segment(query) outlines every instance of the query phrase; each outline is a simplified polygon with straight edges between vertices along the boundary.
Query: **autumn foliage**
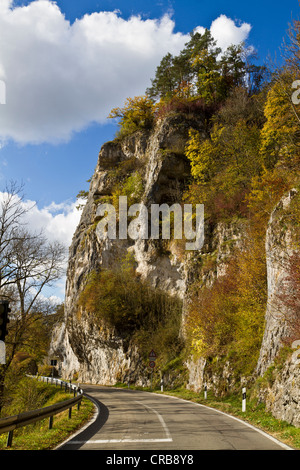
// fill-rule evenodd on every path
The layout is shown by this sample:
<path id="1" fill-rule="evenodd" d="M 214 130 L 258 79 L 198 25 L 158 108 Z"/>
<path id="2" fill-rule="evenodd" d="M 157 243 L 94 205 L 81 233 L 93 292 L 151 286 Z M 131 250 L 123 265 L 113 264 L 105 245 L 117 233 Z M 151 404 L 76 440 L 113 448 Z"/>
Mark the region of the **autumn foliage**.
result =
<path id="1" fill-rule="evenodd" d="M 186 330 L 192 352 L 196 355 L 208 358 L 218 356 L 225 356 L 234 361 L 237 371 L 251 373 L 256 363 L 263 334 L 265 310 L 267 294 L 265 256 L 262 244 L 250 236 L 245 239 L 242 249 L 236 249 L 228 261 L 225 273 L 217 278 L 211 285 L 201 285 L 198 281 L 194 284 L 188 310 L 186 324 Z"/>
<path id="2" fill-rule="evenodd" d="M 206 224 L 211 231 L 220 224 L 241 221 L 245 224 L 240 246 L 233 250 L 227 262 L 226 271 L 209 285 L 200 278 L 190 286 L 188 307 L 185 313 L 185 330 L 189 347 L 194 354 L 206 358 L 221 356 L 234 360 L 237 372 L 251 374 L 255 367 L 262 339 L 267 301 L 267 280 L 265 250 L 265 235 L 271 213 L 284 194 L 293 187 L 299 188 L 300 176 L 300 106 L 291 102 L 292 82 L 299 78 L 300 22 L 294 22 L 289 33 L 290 44 L 286 45 L 283 66 L 268 74 L 263 66 L 255 66 L 244 45 L 231 46 L 222 55 L 208 30 L 202 35 L 195 32 L 178 56 L 166 55 L 158 67 L 145 96 L 128 99 L 124 107 L 113 110 L 110 117 L 119 117 L 121 135 L 127 135 L 139 129 L 150 129 L 157 121 L 171 114 L 195 116 L 195 122 L 189 129 L 183 156 L 190 162 L 191 176 L 186 183 L 181 203 L 204 204 Z M 114 324 L 143 324 L 154 307 L 141 286 L 137 290 L 135 284 L 123 292 L 122 280 L 103 272 L 102 287 L 112 295 L 113 289 L 122 287 L 123 294 L 114 298 L 115 306 L 106 305 L 107 300 L 101 289 L 96 293 L 94 283 L 87 285 L 85 307 L 94 309 L 102 303 Z M 291 261 L 289 272 L 291 291 L 282 293 L 282 299 L 290 309 L 299 312 L 299 255 Z M 299 332 L 299 315 L 295 313 L 293 319 L 294 330 Z M 291 215 L 289 223 L 297 223 L 294 211 Z M 201 129 L 196 126 L 199 116 L 203 117 Z M 130 291 L 137 293 L 132 299 Z M 95 305 L 89 305 L 95 298 Z"/>
<path id="3" fill-rule="evenodd" d="M 99 272 L 93 271 L 89 276 L 80 297 L 78 305 L 78 313 L 83 312 L 99 329 L 106 328 L 115 329 L 117 333 L 127 341 L 131 340 L 134 344 L 139 346 L 140 353 L 148 359 L 148 354 L 153 348 L 160 352 L 159 360 L 164 364 L 175 357 L 179 353 L 181 346 L 179 335 L 182 305 L 180 300 L 169 295 L 159 288 L 154 289 L 146 281 L 142 281 L 135 273 L 132 259 L 129 255 L 121 263 L 121 267 L 113 269 L 104 269 Z"/>

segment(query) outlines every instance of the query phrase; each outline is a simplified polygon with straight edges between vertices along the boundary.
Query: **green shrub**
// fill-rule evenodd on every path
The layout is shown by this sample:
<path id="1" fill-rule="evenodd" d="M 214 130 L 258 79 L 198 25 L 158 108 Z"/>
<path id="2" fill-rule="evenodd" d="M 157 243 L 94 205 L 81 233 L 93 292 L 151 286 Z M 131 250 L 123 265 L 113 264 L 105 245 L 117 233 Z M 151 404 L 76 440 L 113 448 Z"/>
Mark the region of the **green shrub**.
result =
<path id="1" fill-rule="evenodd" d="M 147 362 L 149 353 L 152 349 L 160 351 L 160 362 L 165 363 L 177 356 L 182 347 L 182 343 L 179 337 L 182 309 L 182 303 L 177 297 L 173 297 L 158 288 L 152 288 L 148 283 L 141 280 L 134 272 L 133 260 L 127 259 L 121 263 L 121 269 L 106 269 L 99 272 L 92 272 L 80 297 L 78 307 L 81 308 L 97 322 L 99 326 L 104 325 L 115 329 L 124 339 L 130 339 L 137 345 L 142 356 Z"/>

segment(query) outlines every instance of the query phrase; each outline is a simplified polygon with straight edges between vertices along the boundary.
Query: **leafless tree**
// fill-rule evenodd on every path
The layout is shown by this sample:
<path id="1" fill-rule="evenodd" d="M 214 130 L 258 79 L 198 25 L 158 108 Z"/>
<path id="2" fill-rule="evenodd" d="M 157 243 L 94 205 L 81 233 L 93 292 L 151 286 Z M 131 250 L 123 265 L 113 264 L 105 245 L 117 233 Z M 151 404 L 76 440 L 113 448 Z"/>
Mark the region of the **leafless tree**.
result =
<path id="1" fill-rule="evenodd" d="M 4 392 L 5 377 L 15 355 L 19 351 L 28 348 L 32 337 L 32 328 L 43 316 L 53 312 L 53 305 L 43 294 L 43 290 L 61 278 L 64 270 L 66 255 L 66 248 L 58 242 L 50 243 L 42 232 L 34 233 L 27 226 L 25 220 L 26 213 L 31 210 L 33 206 L 27 207 L 20 192 L 21 188 L 12 182 L 1 195 L 0 206 L 0 297 L 10 301 L 11 311 L 10 315 L 9 332 L 6 342 L 6 364 L 0 366 L 0 411 Z"/>

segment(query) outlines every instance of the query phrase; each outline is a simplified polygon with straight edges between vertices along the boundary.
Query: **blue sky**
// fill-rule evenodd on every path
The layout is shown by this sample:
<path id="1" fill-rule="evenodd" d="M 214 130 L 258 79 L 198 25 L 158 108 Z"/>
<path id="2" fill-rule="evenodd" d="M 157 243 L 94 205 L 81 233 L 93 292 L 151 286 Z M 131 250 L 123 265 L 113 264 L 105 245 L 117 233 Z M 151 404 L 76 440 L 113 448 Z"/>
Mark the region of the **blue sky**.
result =
<path id="1" fill-rule="evenodd" d="M 79 216 L 70 217 L 79 190 L 88 188 L 87 180 L 92 176 L 102 144 L 114 137 L 117 125 L 105 118 L 112 107 L 122 105 L 126 97 L 143 93 L 153 77 L 161 58 L 169 51 L 175 54 L 180 50 L 188 38 L 188 34 L 196 27 L 212 28 L 222 45 L 226 35 L 238 42 L 241 38 L 256 49 L 261 63 L 270 55 L 274 58 L 278 53 L 290 21 L 299 16 L 298 0 L 242 2 L 238 1 L 170 0 L 147 1 L 129 0 L 57 0 L 56 4 L 47 0 L 24 1 L 0 0 L 0 79 L 6 83 L 6 104 L 0 104 L 0 191 L 7 180 L 24 181 L 26 197 L 37 202 L 38 211 L 36 216 L 47 213 L 48 219 L 40 218 L 52 222 L 52 232 L 55 232 L 55 222 L 69 226 L 61 227 L 61 237 L 70 240 Z M 53 220 L 59 213 L 65 217 Z"/>
<path id="2" fill-rule="evenodd" d="M 223 14 L 234 20 L 249 23 L 252 27 L 247 42 L 254 45 L 262 62 L 269 53 L 273 55 L 278 50 L 292 16 L 296 17 L 298 13 L 298 0 L 288 0 L 284 2 L 264 1 L 241 2 L 237 1 L 217 1 L 209 2 L 200 0 L 168 1 L 148 1 L 128 0 L 124 1 L 108 0 L 103 1 L 95 0 L 57 0 L 57 5 L 71 23 L 85 14 L 101 11 L 109 11 L 120 10 L 120 15 L 126 20 L 132 15 L 140 15 L 144 18 L 160 18 L 166 13 L 171 14 L 175 24 L 175 32 L 189 33 L 192 29 L 199 25 L 209 28 L 214 19 Z M 3 147 L 0 153 L 0 175 L 2 179 L 15 179 L 24 181 L 27 196 L 43 205 L 50 204 L 53 200 L 57 203 L 74 198 L 79 190 L 88 186 L 86 182 L 93 172 L 96 163 L 99 150 L 103 142 L 114 137 L 115 127 L 109 120 L 105 125 L 92 125 L 76 135 L 68 142 L 57 146 L 50 143 L 35 145 L 30 144 L 21 146 L 11 142 Z M 15 1 L 15 5 L 27 5 L 32 2 Z"/>

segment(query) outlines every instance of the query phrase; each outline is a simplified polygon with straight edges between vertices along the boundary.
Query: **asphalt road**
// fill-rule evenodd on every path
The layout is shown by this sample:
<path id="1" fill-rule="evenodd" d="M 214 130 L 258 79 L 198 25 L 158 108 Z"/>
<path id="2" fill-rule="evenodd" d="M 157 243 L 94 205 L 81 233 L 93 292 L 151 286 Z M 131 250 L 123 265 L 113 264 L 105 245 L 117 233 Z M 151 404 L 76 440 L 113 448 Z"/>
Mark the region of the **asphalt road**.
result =
<path id="1" fill-rule="evenodd" d="M 270 450 L 283 450 L 287 448 L 276 440 L 239 420 L 210 408 L 172 397 L 139 391 L 98 386 L 82 386 L 85 393 L 89 395 L 96 403 L 99 411 L 98 415 L 90 425 L 62 445 L 58 450 L 164 450 Z"/>

